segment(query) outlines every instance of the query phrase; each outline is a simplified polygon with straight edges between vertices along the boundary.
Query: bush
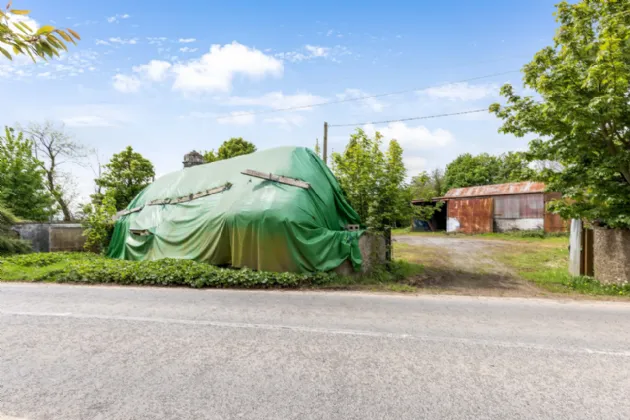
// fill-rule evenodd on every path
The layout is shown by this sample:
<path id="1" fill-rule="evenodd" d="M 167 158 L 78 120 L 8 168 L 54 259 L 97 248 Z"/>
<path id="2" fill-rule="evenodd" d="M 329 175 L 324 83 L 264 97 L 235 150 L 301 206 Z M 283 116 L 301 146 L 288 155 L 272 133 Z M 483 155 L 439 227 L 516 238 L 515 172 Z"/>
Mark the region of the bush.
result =
<path id="1" fill-rule="evenodd" d="M 20 254 L 29 253 L 32 249 L 29 241 L 21 240 L 13 236 L 16 233 L 11 231 L 11 227 L 15 224 L 20 221 L 12 212 L 0 204 L 0 255 Z"/>
<path id="2" fill-rule="evenodd" d="M 50 253 L 11 257 L 3 259 L 0 280 L 6 279 L 8 271 L 25 273 L 24 268 L 51 266 L 49 270 L 30 271 L 32 277 L 23 280 L 56 282 L 87 283 L 110 283 L 128 285 L 183 286 L 200 288 L 205 287 L 276 288 L 299 287 L 329 283 L 338 276 L 334 274 L 324 273 L 305 274 L 265 272 L 242 269 L 221 268 L 189 260 L 166 259 L 154 261 L 135 261 L 115 260 L 88 253 Z M 62 262 L 66 263 L 60 267 L 52 266 Z"/>
<path id="3" fill-rule="evenodd" d="M 8 236 L 0 235 L 0 255 L 22 254 L 26 254 L 32 252 L 31 242 L 27 241 L 9 237 Z"/>
<path id="4" fill-rule="evenodd" d="M 53 252 L 49 253 L 34 253 L 26 255 L 20 255 L 8 257 L 1 260 L 2 264 L 9 265 L 13 265 L 21 267 L 43 267 L 62 262 L 74 261 L 98 258 L 97 255 L 90 253 Z"/>

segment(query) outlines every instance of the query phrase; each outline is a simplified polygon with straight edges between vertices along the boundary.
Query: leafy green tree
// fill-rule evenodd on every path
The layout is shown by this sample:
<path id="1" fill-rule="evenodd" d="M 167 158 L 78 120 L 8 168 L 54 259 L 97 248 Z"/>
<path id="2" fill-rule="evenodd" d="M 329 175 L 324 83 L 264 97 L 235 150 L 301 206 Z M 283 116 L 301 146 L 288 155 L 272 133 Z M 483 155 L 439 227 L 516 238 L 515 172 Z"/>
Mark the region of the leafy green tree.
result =
<path id="1" fill-rule="evenodd" d="M 223 143 L 219 148 L 217 152 L 213 150 L 207 151 L 203 153 L 205 162 L 207 163 L 231 158 L 256 152 L 257 149 L 255 145 L 239 137 L 240 138 L 231 138 Z"/>
<path id="2" fill-rule="evenodd" d="M 582 0 L 573 4 L 563 1 L 557 5 L 556 20 L 560 23 L 554 39 L 554 44 L 539 51 L 523 69 L 525 86 L 536 91 L 540 98 L 518 95 L 510 84 L 502 86 L 501 93 L 507 100 L 507 105 L 493 104 L 489 109 L 505 122 L 499 131 L 519 136 L 534 135 L 540 136 L 530 142 L 530 154 L 535 160 L 559 162 L 562 166 L 560 170 L 543 169 L 540 176 L 549 190 L 561 192 L 565 198 L 554 203 L 551 208 L 565 217 L 583 218 L 614 228 L 630 228 L 630 103 L 628 99 L 630 88 L 630 0 Z"/>
<path id="3" fill-rule="evenodd" d="M 445 194 L 446 190 L 444 186 L 444 172 L 440 169 L 436 168 L 431 173 L 424 171 L 411 179 L 410 188 L 414 199 L 425 200 L 431 200 L 432 198 L 439 197 Z"/>
<path id="4" fill-rule="evenodd" d="M 444 189 L 441 194 L 447 193 L 448 189 L 482 185 L 498 184 L 514 182 L 529 181 L 537 178 L 537 172 L 529 167 L 529 163 L 525 153 L 519 152 L 510 152 L 499 156 L 495 156 L 485 153 L 474 156 L 468 153 L 459 156 L 447 165 L 444 175 Z"/>
<path id="5" fill-rule="evenodd" d="M 103 189 L 106 193 L 111 192 L 113 196 L 117 210 L 125 209 L 135 196 L 154 180 L 155 173 L 153 165 L 149 160 L 143 157 L 140 153 L 134 152 L 132 147 L 128 146 L 126 149 L 119 153 L 113 155 L 109 163 L 103 166 L 104 171 L 100 178 L 96 179 L 95 183 Z M 102 196 L 95 194 L 92 199 L 97 204 L 101 202 Z"/>
<path id="6" fill-rule="evenodd" d="M 378 150 L 382 136 L 378 132 L 373 140 L 362 130 L 358 129 L 352 135 L 343 153 L 334 152 L 331 156 L 331 164 L 332 170 L 338 180 L 350 203 L 364 222 L 368 219 L 370 203 L 377 199 L 378 192 L 375 188 L 379 181 L 375 175 L 381 169 L 377 167 L 382 158 L 381 152 L 380 159 L 373 155 L 374 150 Z M 376 143 L 376 149 L 372 145 Z"/>
<path id="7" fill-rule="evenodd" d="M 102 198 L 100 203 L 86 205 L 83 210 L 85 216 L 82 223 L 84 230 L 83 235 L 86 236 L 86 242 L 84 248 L 89 251 L 100 253 L 106 253 L 113 231 L 114 223 L 113 218 L 117 211 L 115 198 L 116 190 L 110 188 Z"/>
<path id="8" fill-rule="evenodd" d="M 0 202 L 17 217 L 28 220 L 37 221 L 46 221 L 55 213 L 55 201 L 46 188 L 44 180 L 44 172 L 41 168 L 41 164 L 33 155 L 32 141 L 24 138 L 22 131 L 15 134 L 15 130 L 6 126 L 4 136 L 0 136 Z"/>
<path id="9" fill-rule="evenodd" d="M 59 57 L 61 51 L 68 51 L 66 43 L 71 43 L 76 45 L 76 41 L 80 40 L 80 36 L 74 31 L 68 28 L 64 30 L 55 28 L 50 25 L 45 25 L 38 28 L 33 26 L 33 22 L 28 23 L 24 16 L 28 15 L 31 11 L 12 9 L 11 6 L 12 2 L 10 0 L 4 10 L 0 10 L 0 53 L 10 60 L 12 60 L 12 55 L 25 54 L 29 56 L 34 61 L 39 57 L 45 59 Z"/>
<path id="10" fill-rule="evenodd" d="M 316 139 L 316 143 L 314 149 L 314 151 L 317 156 L 321 158 L 322 157 L 321 150 L 320 146 L 319 141 L 320 140 Z"/>
<path id="11" fill-rule="evenodd" d="M 15 232 L 12 232 L 11 227 L 20 221 L 9 209 L 0 205 L 0 255 L 18 254 L 28 253 L 32 251 L 31 245 L 29 241 L 22 240 L 15 237 Z"/>
<path id="12" fill-rule="evenodd" d="M 526 153 L 520 152 L 509 152 L 500 156 L 501 163 L 499 172 L 497 176 L 498 183 L 502 183 L 528 181 L 532 181 L 537 179 L 538 175 L 537 171 L 536 171 L 530 167 L 530 162 Z"/>
<path id="13" fill-rule="evenodd" d="M 381 192 L 382 212 L 383 223 L 392 226 L 397 226 L 401 224 L 408 224 L 411 213 L 411 204 L 407 186 L 405 182 L 407 173 L 403 160 L 403 150 L 397 140 L 391 139 L 385 155 L 385 163 L 383 183 L 384 184 Z"/>
<path id="14" fill-rule="evenodd" d="M 444 191 L 444 177 L 443 172 L 439 169 L 435 169 L 430 173 L 424 171 L 416 176 L 412 177 L 409 188 L 411 198 L 417 200 L 423 200 L 430 201 L 434 198 L 442 196 L 447 191 Z M 444 203 L 442 202 L 436 202 L 435 205 L 427 205 L 413 206 L 413 216 L 419 220 L 429 221 L 433 217 L 434 213 L 440 210 Z"/>
<path id="15" fill-rule="evenodd" d="M 485 185 L 498 183 L 501 164 L 500 158 L 484 153 L 476 156 L 466 153 L 459 156 L 447 165 L 444 178 L 445 189 L 457 188 L 480 185 Z"/>
<path id="16" fill-rule="evenodd" d="M 410 212 L 410 202 L 405 183 L 406 171 L 402 159 L 403 150 L 396 140 L 392 140 L 385 155 L 381 150 L 382 136 L 378 131 L 372 139 L 360 128 L 352 135 L 343 153 L 335 153 L 331 154 L 332 164 L 332 169 L 349 201 L 364 222 L 370 227 L 379 229 L 384 227 L 406 222 Z"/>

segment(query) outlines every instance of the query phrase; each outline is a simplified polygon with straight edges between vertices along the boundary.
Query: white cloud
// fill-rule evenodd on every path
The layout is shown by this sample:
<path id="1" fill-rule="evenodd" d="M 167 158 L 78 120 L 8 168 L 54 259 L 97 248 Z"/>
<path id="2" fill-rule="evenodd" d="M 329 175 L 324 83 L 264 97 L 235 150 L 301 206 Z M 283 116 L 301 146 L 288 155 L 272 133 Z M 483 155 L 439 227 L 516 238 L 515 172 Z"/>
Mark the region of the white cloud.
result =
<path id="1" fill-rule="evenodd" d="M 252 125 L 255 121 L 255 116 L 250 114 L 241 115 L 245 112 L 241 111 L 242 112 L 233 112 L 228 116 L 220 117 L 216 119 L 219 124 L 240 125 Z"/>
<path id="2" fill-rule="evenodd" d="M 375 98 L 369 98 L 354 102 L 360 107 L 375 112 L 382 112 L 384 108 L 388 105 L 380 101 Z M 358 89 L 352 89 L 348 88 L 342 93 L 336 95 L 338 99 L 342 100 L 355 98 L 369 96 L 369 94 L 365 92 Z"/>
<path id="3" fill-rule="evenodd" d="M 222 46 L 217 44 L 211 46 L 210 51 L 197 60 L 182 64 L 178 64 L 173 67 L 176 78 L 172 89 L 189 92 L 210 91 L 229 91 L 232 86 L 232 82 L 235 75 L 243 75 L 252 78 L 261 78 L 268 75 L 281 76 L 284 70 L 282 61 L 267 55 L 256 49 L 245 46 L 236 42 Z"/>
<path id="4" fill-rule="evenodd" d="M 64 118 L 62 120 L 63 123 L 69 127 L 103 127 L 115 125 L 106 119 L 100 116 L 88 115 L 84 116 L 80 116 Z"/>
<path id="5" fill-rule="evenodd" d="M 330 49 L 325 47 L 309 45 L 305 45 L 305 49 L 314 57 L 324 57 L 328 56 Z"/>
<path id="6" fill-rule="evenodd" d="M 98 39 L 97 39 L 95 43 L 97 45 L 103 45 L 107 46 L 111 44 L 110 43 L 104 40 Z"/>
<path id="7" fill-rule="evenodd" d="M 499 88 L 497 84 L 485 84 L 471 85 L 466 82 L 461 83 L 455 83 L 426 89 L 420 92 L 434 98 L 438 98 L 447 99 L 453 101 L 472 101 L 481 99 L 490 96 L 497 96 Z"/>
<path id="8" fill-rule="evenodd" d="M 150 45 L 162 45 L 168 39 L 165 37 L 146 37 L 146 39 Z"/>
<path id="9" fill-rule="evenodd" d="M 56 107 L 52 108 L 53 116 L 62 121 L 67 125 L 73 127 L 102 127 L 117 126 L 134 120 L 136 112 L 134 108 L 121 104 L 91 104 L 86 104 Z"/>
<path id="10" fill-rule="evenodd" d="M 118 74 L 113 77 L 113 85 L 115 89 L 121 92 L 125 93 L 129 93 L 136 92 L 140 89 L 141 85 L 141 81 L 137 78 L 133 76 L 129 76 L 121 74 Z"/>
<path id="11" fill-rule="evenodd" d="M 447 130 L 439 128 L 434 130 L 430 130 L 423 126 L 409 127 L 403 122 L 393 122 L 383 128 L 377 129 L 371 124 L 364 126 L 364 130 L 372 136 L 378 130 L 384 136 L 385 140 L 396 139 L 404 150 L 408 151 L 433 149 L 443 147 L 453 142 L 454 136 Z"/>
<path id="12" fill-rule="evenodd" d="M 134 72 L 139 73 L 145 78 L 151 81 L 159 82 L 165 79 L 169 70 L 173 66 L 169 62 L 158 60 L 152 60 L 147 64 L 138 66 L 134 66 L 132 69 Z"/>
<path id="13" fill-rule="evenodd" d="M 340 45 L 336 45 L 333 47 L 326 47 L 306 44 L 304 47 L 295 51 L 283 52 L 276 53 L 275 57 L 292 62 L 299 63 L 297 62 L 308 61 L 319 58 L 328 59 L 334 62 L 339 62 L 338 56 L 339 57 L 353 54 L 345 47 Z"/>
<path id="14" fill-rule="evenodd" d="M 110 37 L 108 40 L 109 42 L 124 45 L 129 44 L 133 45 L 137 44 L 138 39 L 136 38 L 125 39 L 118 37 Z"/>
<path id="15" fill-rule="evenodd" d="M 131 17 L 130 15 L 125 13 L 126 14 L 117 14 L 113 16 L 107 17 L 106 19 L 108 23 L 118 23 L 120 19 L 127 19 Z"/>
<path id="16" fill-rule="evenodd" d="M 198 48 L 183 47 L 178 50 L 181 52 L 188 53 L 192 53 L 198 51 Z"/>
<path id="17" fill-rule="evenodd" d="M 281 92 L 271 92 L 264 95 L 256 97 L 232 97 L 228 98 L 227 103 L 228 105 L 239 106 L 260 106 L 269 107 L 275 109 L 279 109 L 297 107 L 304 107 L 305 110 L 312 109 L 308 106 L 325 101 L 325 98 L 307 93 L 298 93 L 294 95 L 286 95 Z"/>
<path id="18" fill-rule="evenodd" d="M 291 114 L 281 117 L 273 117 L 264 119 L 265 123 L 277 124 L 281 129 L 289 130 L 293 127 L 299 127 L 303 125 L 305 119 L 302 115 Z"/>
<path id="19" fill-rule="evenodd" d="M 428 160 L 426 158 L 419 156 L 407 156 L 406 157 L 404 153 L 403 159 L 404 165 L 407 170 L 407 174 L 409 177 L 414 176 L 422 171 L 427 169 Z"/>
<path id="20" fill-rule="evenodd" d="M 327 31 L 326 36 L 330 36 L 334 34 L 334 30 L 331 29 Z"/>
<path id="21" fill-rule="evenodd" d="M 196 42 L 196 39 L 194 38 L 181 38 L 177 41 L 180 43 L 191 43 Z"/>
<path id="22" fill-rule="evenodd" d="M 51 78 L 52 73 L 50 72 L 42 72 L 37 74 L 37 77 L 46 78 Z"/>

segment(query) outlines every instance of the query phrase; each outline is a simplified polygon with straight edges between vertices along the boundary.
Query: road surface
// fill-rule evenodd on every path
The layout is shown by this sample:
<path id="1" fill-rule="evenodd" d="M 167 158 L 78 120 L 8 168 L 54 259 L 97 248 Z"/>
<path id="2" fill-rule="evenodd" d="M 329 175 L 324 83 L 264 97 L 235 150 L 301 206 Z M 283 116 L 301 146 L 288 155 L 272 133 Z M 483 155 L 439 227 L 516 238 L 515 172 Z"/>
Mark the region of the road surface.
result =
<path id="1" fill-rule="evenodd" d="M 0 419 L 422 419 L 629 419 L 630 407 L 630 305 L 622 303 L 558 301 L 444 296 L 398 296 L 343 293 L 238 291 L 0 284 Z"/>

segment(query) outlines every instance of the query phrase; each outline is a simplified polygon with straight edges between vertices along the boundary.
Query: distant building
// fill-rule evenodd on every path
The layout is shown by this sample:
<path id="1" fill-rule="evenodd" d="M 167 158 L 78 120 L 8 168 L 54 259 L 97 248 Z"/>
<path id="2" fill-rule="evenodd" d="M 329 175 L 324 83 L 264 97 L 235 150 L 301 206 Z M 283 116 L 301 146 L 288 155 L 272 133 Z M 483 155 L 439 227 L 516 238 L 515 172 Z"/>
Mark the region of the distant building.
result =
<path id="1" fill-rule="evenodd" d="M 414 221 L 413 230 L 440 230 L 444 225 L 447 232 L 477 233 L 500 232 L 523 230 L 543 230 L 547 232 L 563 232 L 567 230 L 567 224 L 560 216 L 550 213 L 545 210 L 547 202 L 559 198 L 560 193 L 545 193 L 545 184 L 536 182 L 520 182 L 512 183 L 451 189 L 442 197 L 438 197 L 432 200 L 413 200 L 412 205 L 433 205 L 440 201 L 446 202 L 441 212 L 437 212 L 432 220 L 425 223 Z"/>
<path id="2" fill-rule="evenodd" d="M 185 155 L 184 156 L 183 164 L 184 168 L 186 168 L 198 165 L 204 164 L 205 162 L 203 155 L 198 152 L 194 150 L 193 151 Z"/>

